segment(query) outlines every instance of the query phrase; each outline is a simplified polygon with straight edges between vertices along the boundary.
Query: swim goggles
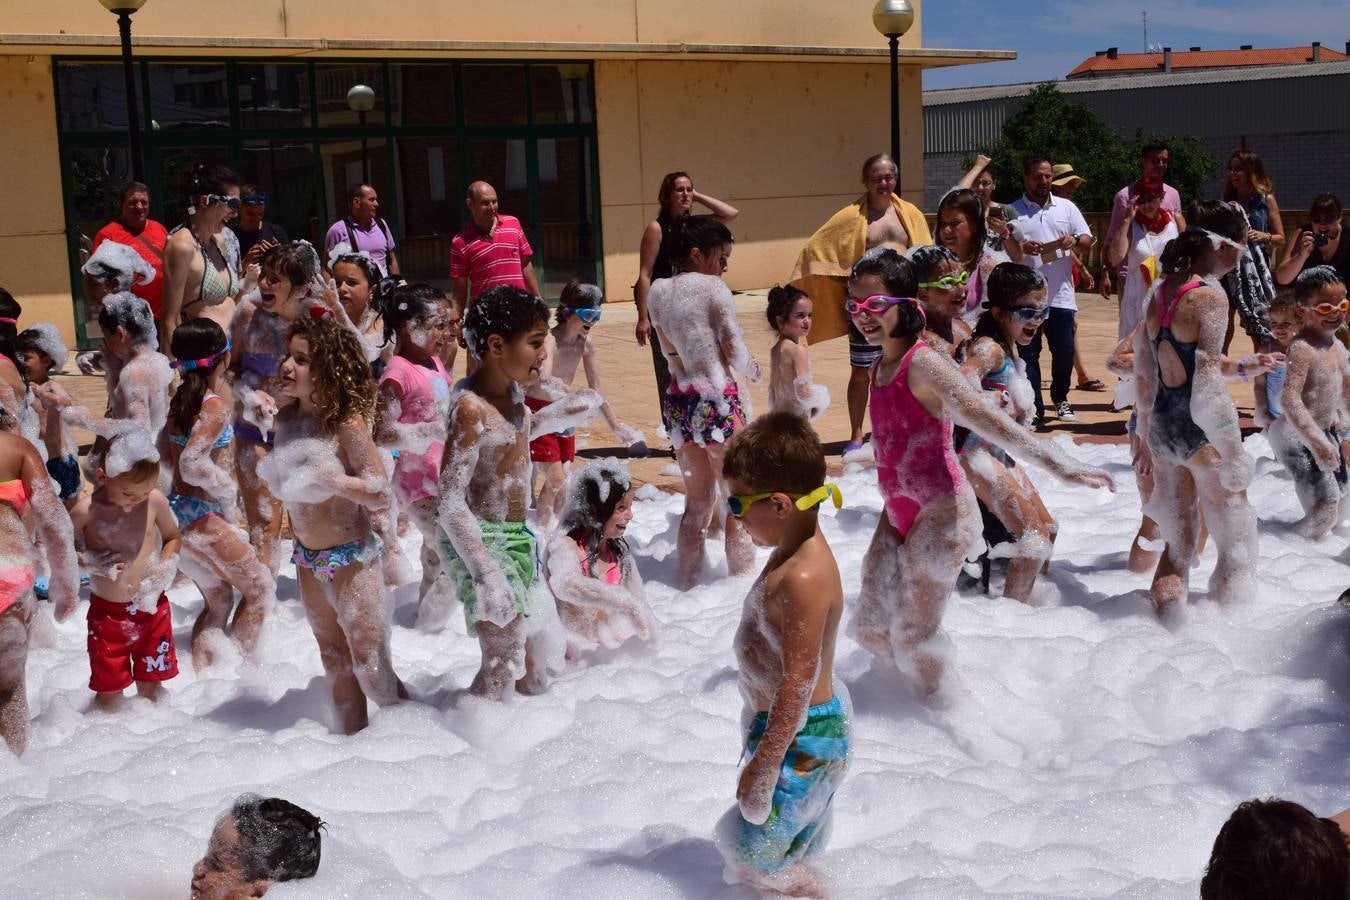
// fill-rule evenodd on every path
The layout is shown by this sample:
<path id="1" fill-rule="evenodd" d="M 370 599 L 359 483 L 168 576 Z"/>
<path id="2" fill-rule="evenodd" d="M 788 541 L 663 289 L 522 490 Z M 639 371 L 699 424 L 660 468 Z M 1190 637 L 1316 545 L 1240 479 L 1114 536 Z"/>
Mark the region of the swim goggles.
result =
<path id="1" fill-rule="evenodd" d="M 226 346 L 220 351 L 208 357 L 192 360 L 175 360 L 170 363 L 171 367 L 185 372 L 201 368 L 208 368 L 212 366 L 232 350 L 232 345 L 228 340 Z"/>
<path id="2" fill-rule="evenodd" d="M 836 510 L 843 506 L 842 492 L 835 483 L 827 483 L 807 494 L 796 494 L 790 493 L 784 494 L 795 501 L 797 510 L 806 511 L 832 497 Z M 746 514 L 750 506 L 777 493 L 783 492 L 769 491 L 747 495 L 732 495 L 727 498 L 728 510 L 733 517 L 740 518 Z"/>
<path id="3" fill-rule="evenodd" d="M 966 285 L 970 276 L 969 272 L 963 271 L 958 275 L 945 275 L 933 281 L 921 282 L 917 283 L 919 288 L 937 288 L 944 291 L 948 291 L 952 290 L 956 287 Z"/>
<path id="4" fill-rule="evenodd" d="M 246 205 L 265 205 L 268 201 L 268 196 L 265 194 L 258 195 L 250 194 L 241 198 L 241 202 Z"/>
<path id="5" fill-rule="evenodd" d="M 891 308 L 901 303 L 908 302 L 918 306 L 917 298 L 897 297 L 881 294 L 875 294 L 862 299 L 850 297 L 845 300 L 845 309 L 849 316 L 855 316 L 864 311 L 879 317 Z"/>
<path id="6" fill-rule="evenodd" d="M 241 203 L 240 198 L 231 196 L 212 194 L 206 194 L 207 205 L 214 203 L 222 203 L 233 211 L 238 211 Z"/>
<path id="7" fill-rule="evenodd" d="M 1240 254 L 1246 253 L 1247 249 L 1246 245 L 1222 235 L 1208 229 L 1200 228 L 1199 230 L 1206 234 L 1211 241 L 1216 245 L 1226 245 L 1239 251 Z"/>
<path id="8" fill-rule="evenodd" d="M 1320 303 L 1313 307 L 1314 312 L 1320 316 L 1329 316 L 1337 312 L 1343 313 L 1350 312 L 1350 299 L 1344 299 L 1337 304 L 1327 303 Z"/>
<path id="9" fill-rule="evenodd" d="M 1046 318 L 1048 307 L 1040 305 L 1038 306 L 1026 306 L 1016 307 L 1010 310 L 1011 313 L 1016 320 L 1023 322 L 1042 322 Z"/>
<path id="10" fill-rule="evenodd" d="M 597 307 L 578 307 L 564 307 L 569 313 L 574 314 L 582 321 L 588 324 L 592 324 L 599 321 L 601 317 L 601 310 Z"/>

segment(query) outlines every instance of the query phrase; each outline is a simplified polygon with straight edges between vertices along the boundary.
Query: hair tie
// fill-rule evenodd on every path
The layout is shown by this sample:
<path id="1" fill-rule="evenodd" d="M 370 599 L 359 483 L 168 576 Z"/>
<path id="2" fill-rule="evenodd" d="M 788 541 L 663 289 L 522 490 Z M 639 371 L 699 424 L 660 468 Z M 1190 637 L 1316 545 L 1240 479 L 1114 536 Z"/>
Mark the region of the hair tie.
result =
<path id="1" fill-rule="evenodd" d="M 185 372 L 210 367 L 224 357 L 232 348 L 232 344 L 227 340 L 225 348 L 210 356 L 193 360 L 176 360 L 171 362 L 171 367 Z"/>
<path id="2" fill-rule="evenodd" d="M 0 317 L 0 324 L 17 324 L 18 321 L 17 318 L 9 317 Z"/>

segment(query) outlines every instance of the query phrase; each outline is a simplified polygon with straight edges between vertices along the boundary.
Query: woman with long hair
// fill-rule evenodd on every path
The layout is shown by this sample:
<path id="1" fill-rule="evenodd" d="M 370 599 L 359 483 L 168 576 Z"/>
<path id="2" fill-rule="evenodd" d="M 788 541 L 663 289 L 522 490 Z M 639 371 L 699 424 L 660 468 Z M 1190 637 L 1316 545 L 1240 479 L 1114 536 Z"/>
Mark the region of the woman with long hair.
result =
<path id="1" fill-rule="evenodd" d="M 1229 158 L 1222 198 L 1240 210 L 1246 218 L 1245 242 L 1247 250 L 1233 270 L 1224 276 L 1222 283 L 1230 304 L 1230 317 L 1223 345 L 1224 353 L 1228 351 L 1235 329 L 1232 314 L 1234 310 L 1257 350 L 1270 337 L 1262 319 L 1265 308 L 1274 297 L 1274 284 L 1269 261 L 1273 252 L 1284 245 L 1285 237 L 1281 215 L 1273 190 L 1273 182 L 1267 175 L 1260 157 L 1253 151 L 1239 148 Z"/>
<path id="2" fill-rule="evenodd" d="M 227 221 L 237 215 L 240 203 L 239 177 L 226 166 L 197 163 L 189 174 L 185 194 L 189 200 L 187 222 L 170 232 L 165 251 L 165 282 L 160 329 L 160 347 L 171 353 L 173 331 L 181 321 L 199 317 L 209 318 L 228 331 L 242 283 L 238 240 L 233 231 L 224 227 Z"/>

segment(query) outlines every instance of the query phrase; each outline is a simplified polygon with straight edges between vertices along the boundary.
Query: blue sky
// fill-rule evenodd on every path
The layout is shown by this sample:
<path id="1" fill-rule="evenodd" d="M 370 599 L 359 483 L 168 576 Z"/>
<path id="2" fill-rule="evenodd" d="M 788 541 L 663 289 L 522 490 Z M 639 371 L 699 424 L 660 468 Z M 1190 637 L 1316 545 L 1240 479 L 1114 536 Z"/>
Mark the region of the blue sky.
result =
<path id="1" fill-rule="evenodd" d="M 1116 45 L 1122 52 L 1144 52 L 1144 35 L 1141 12 L 1148 10 L 1148 43 L 1183 49 L 1193 46 L 1216 49 L 1234 49 L 1243 44 L 1265 47 L 1307 44 L 1319 39 L 1325 46 L 1342 52 L 1350 34 L 1350 0 L 1189 0 L 1104 2 L 1100 0 L 1045 0 L 1029 3 L 1006 3 L 999 0 L 929 0 L 923 3 L 923 45 L 934 48 L 1012 49 L 1019 53 L 1016 61 L 928 70 L 923 74 L 926 89 L 1058 79 L 1096 51 Z"/>

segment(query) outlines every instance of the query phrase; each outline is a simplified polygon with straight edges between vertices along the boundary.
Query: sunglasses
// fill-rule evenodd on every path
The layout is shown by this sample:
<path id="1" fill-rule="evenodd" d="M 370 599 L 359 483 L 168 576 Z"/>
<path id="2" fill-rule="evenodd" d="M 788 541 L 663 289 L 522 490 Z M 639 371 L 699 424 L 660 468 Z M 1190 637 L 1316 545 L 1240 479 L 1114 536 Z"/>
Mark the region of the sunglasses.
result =
<path id="1" fill-rule="evenodd" d="M 882 294 L 875 294 L 862 299 L 850 297 L 845 300 L 845 309 L 849 316 L 855 316 L 864 311 L 876 316 L 881 316 L 892 307 L 904 302 L 917 303 L 916 298 L 894 297 Z"/>
<path id="2" fill-rule="evenodd" d="M 601 317 L 601 310 L 596 307 L 585 307 L 577 308 L 568 306 L 564 308 L 569 312 L 576 315 L 582 321 L 588 324 L 592 324 L 599 321 Z"/>
<path id="3" fill-rule="evenodd" d="M 241 198 L 243 204 L 248 205 L 264 205 L 268 202 L 268 198 L 266 194 L 261 195 L 248 195 Z"/>
<path id="4" fill-rule="evenodd" d="M 969 277 L 969 273 L 964 271 L 957 275 L 946 275 L 936 280 L 918 283 L 918 288 L 937 288 L 944 291 L 949 291 L 954 289 L 955 287 L 967 284 Z"/>
<path id="5" fill-rule="evenodd" d="M 832 498 L 836 509 L 841 508 L 843 503 L 842 492 L 835 483 L 827 483 L 808 494 L 798 494 L 788 493 L 784 495 L 794 500 L 794 504 L 798 510 L 806 511 L 823 502 L 828 498 Z M 727 504 L 730 514 L 737 519 L 743 517 L 752 505 L 779 492 L 771 491 L 746 495 L 732 495 L 727 498 Z"/>
<path id="6" fill-rule="evenodd" d="M 214 203 L 223 203 L 230 209 L 234 211 L 238 210 L 241 204 L 240 198 L 236 197 L 212 194 L 206 194 L 207 205 Z"/>
<path id="7" fill-rule="evenodd" d="M 1350 299 L 1346 299 L 1337 304 L 1327 303 L 1321 303 L 1313 307 L 1314 312 L 1320 316 L 1329 316 L 1338 312 L 1343 314 L 1350 311 Z"/>

